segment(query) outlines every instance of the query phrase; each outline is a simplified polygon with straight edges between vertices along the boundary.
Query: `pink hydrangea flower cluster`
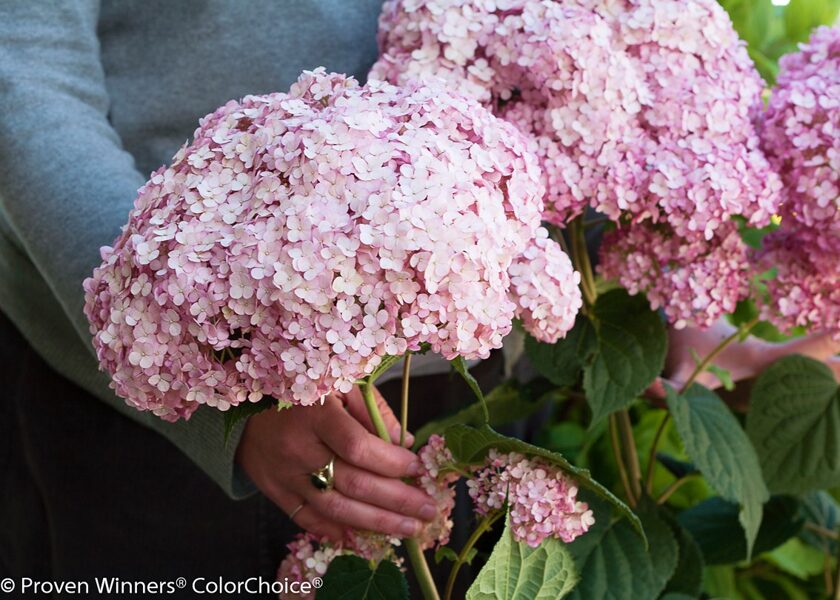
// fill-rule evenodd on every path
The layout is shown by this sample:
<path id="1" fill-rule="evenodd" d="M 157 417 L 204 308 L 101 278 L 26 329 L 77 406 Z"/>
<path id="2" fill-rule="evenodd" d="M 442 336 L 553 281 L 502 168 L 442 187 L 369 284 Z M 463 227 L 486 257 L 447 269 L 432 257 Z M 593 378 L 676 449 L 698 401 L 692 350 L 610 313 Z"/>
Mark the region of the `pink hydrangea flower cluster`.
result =
<path id="1" fill-rule="evenodd" d="M 460 478 L 459 473 L 451 470 L 447 471 L 446 467 L 453 465 L 454 461 L 451 453 L 446 447 L 444 438 L 438 435 L 432 435 L 426 444 L 418 452 L 418 457 L 423 467 L 421 474 L 417 477 L 417 486 L 434 500 L 437 507 L 437 513 L 434 519 L 424 527 L 422 532 L 417 536 L 419 545 L 422 549 L 443 546 L 448 543 L 453 524 L 451 516 L 455 503 L 455 489 L 454 485 Z"/>
<path id="2" fill-rule="evenodd" d="M 618 229 L 606 235 L 601 248 L 600 272 L 607 278 L 615 279 L 632 294 L 645 292 L 653 309 L 663 309 L 668 320 L 678 329 L 690 324 L 702 327 L 710 327 L 719 316 L 733 312 L 738 302 L 749 294 L 749 281 L 752 271 L 746 247 L 734 223 L 728 222 L 719 227 L 711 241 L 696 237 L 682 239 L 659 227 L 645 223 Z"/>
<path id="3" fill-rule="evenodd" d="M 395 554 L 394 546 L 399 544 L 399 540 L 391 539 L 381 535 L 368 533 L 356 533 L 345 543 L 338 543 L 319 539 L 311 533 L 301 533 L 287 547 L 289 552 L 278 568 L 277 581 L 301 582 L 306 581 L 312 582 L 316 577 L 323 578 L 333 560 L 342 555 L 356 555 L 371 561 L 392 560 L 401 566 L 402 562 Z M 281 593 L 279 597 L 283 600 L 295 598 L 315 598 L 315 593 L 307 595 Z"/>
<path id="4" fill-rule="evenodd" d="M 470 99 L 429 83 L 396 87 L 380 81 L 361 87 L 354 79 L 320 70 L 304 73 L 289 92 L 247 97 L 240 102 L 232 101 L 201 120 L 192 143 L 185 146 L 141 188 L 128 223 L 112 248 L 102 249 L 103 263 L 85 283 L 87 312 L 101 366 L 111 374 L 116 391 L 136 407 L 172 421 L 189 415 L 202 403 L 221 409 L 269 396 L 308 406 L 334 390 L 347 392 L 355 381 L 372 372 L 384 357 L 418 349 L 425 343 L 444 357 L 486 358 L 508 332 L 515 316 L 544 329 L 535 334 L 552 339 L 572 327 L 580 300 L 574 281 L 572 266 L 534 275 L 555 285 L 533 283 L 535 289 L 570 295 L 546 297 L 531 291 L 521 300 L 507 270 L 525 252 L 559 252 L 543 241 L 537 242 L 543 191 L 537 163 L 518 131 Z M 526 277 L 527 268 L 515 267 L 516 277 Z"/>
<path id="5" fill-rule="evenodd" d="M 567 543 L 586 532 L 594 523 L 594 516 L 586 503 L 577 500 L 578 487 L 562 471 L 538 458 L 529 458 L 517 453 L 502 454 L 491 449 L 486 461 L 486 466 L 478 471 L 467 483 L 477 513 L 483 515 L 509 507 L 510 526 L 515 539 L 536 548 L 545 538 L 556 537 Z"/>
<path id="6" fill-rule="evenodd" d="M 762 82 L 726 13 L 715 0 L 565 0 L 390 0 L 380 18 L 380 57 L 370 75 L 396 83 L 438 77 L 474 96 L 529 136 L 540 158 L 546 190 L 545 220 L 561 226 L 590 206 L 627 229 L 642 223 L 656 225 L 661 237 L 686 241 L 688 256 L 704 241 L 711 247 L 704 254 L 721 254 L 721 246 L 735 244 L 722 229 L 733 215 L 743 215 L 755 226 L 764 226 L 777 209 L 780 183 L 761 151 L 754 123 L 761 109 Z M 707 287 L 699 290 L 703 298 L 734 297 L 743 286 L 727 289 L 729 265 L 707 260 L 702 269 Z M 689 306 L 681 298 L 668 314 L 679 323 L 708 324 L 720 316 L 721 300 Z M 638 289 L 668 300 L 670 283 L 650 279 L 650 286 Z M 714 276 L 713 268 L 719 263 L 728 270 Z M 678 246 L 670 240 L 655 251 Z M 653 253 L 644 260 L 656 263 Z"/>
<path id="7" fill-rule="evenodd" d="M 840 335 L 840 28 L 820 27 L 813 33 L 809 42 L 802 45 L 800 51 L 781 58 L 777 85 L 773 90 L 763 122 L 762 143 L 768 157 L 781 174 L 785 185 L 781 228 L 764 239 L 764 249 L 758 254 L 759 268 L 776 270 L 776 276 L 766 283 L 772 303 L 765 307 L 765 315 L 785 330 L 799 325 Z"/>

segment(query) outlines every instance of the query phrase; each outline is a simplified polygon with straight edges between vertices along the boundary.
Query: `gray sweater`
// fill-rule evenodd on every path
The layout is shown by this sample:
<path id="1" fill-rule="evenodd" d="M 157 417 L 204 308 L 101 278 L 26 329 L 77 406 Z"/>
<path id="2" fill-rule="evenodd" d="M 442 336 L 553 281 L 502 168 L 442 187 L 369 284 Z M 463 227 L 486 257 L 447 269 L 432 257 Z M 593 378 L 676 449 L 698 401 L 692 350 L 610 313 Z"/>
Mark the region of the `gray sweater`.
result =
<path id="1" fill-rule="evenodd" d="M 376 56 L 376 26 L 381 0 L 0 0 L 0 308 L 17 326 L 39 353 L 58 371 L 125 414 L 167 437 L 234 498 L 248 492 L 247 481 L 236 473 L 233 458 L 238 439 L 222 444 L 222 413 L 203 407 L 187 422 L 169 424 L 127 407 L 107 386 L 107 377 L 97 370 L 84 315 L 82 282 L 99 262 L 99 248 L 112 242 L 125 222 L 138 188 L 152 170 L 169 161 L 180 145 L 191 136 L 199 118 L 233 97 L 288 89 L 301 71 L 319 66 L 363 78 Z"/>

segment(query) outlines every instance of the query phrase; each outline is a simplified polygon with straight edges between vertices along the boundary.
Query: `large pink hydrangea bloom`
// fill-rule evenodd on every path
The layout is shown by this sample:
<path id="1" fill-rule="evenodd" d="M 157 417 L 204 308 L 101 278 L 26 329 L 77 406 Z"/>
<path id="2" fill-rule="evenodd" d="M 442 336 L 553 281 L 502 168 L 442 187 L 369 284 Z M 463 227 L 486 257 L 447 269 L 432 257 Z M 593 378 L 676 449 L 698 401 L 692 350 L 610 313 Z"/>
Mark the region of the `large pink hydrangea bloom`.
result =
<path id="1" fill-rule="evenodd" d="M 627 232 L 639 223 L 656 224 L 658 237 L 668 238 L 645 259 L 655 263 L 658 254 L 682 240 L 692 248 L 681 255 L 696 254 L 698 244 L 708 244 L 706 255 L 719 255 L 734 244 L 725 225 L 732 215 L 744 215 L 753 226 L 765 225 L 777 209 L 780 183 L 761 151 L 754 123 L 761 107 L 762 83 L 724 10 L 713 0 L 563 0 L 392 0 L 386 4 L 380 22 L 381 56 L 370 75 L 399 83 L 436 76 L 474 96 L 528 135 L 541 161 L 547 193 L 544 219 L 561 226 L 590 206 L 621 225 L 616 240 L 647 235 Z M 677 323 L 711 324 L 729 303 L 713 299 L 738 297 L 742 287 L 726 288 L 730 276 L 713 277 L 717 262 L 705 261 L 702 297 L 711 299 L 707 304 L 679 302 L 670 307 L 669 316 Z M 649 278 L 650 285 L 642 290 L 667 300 L 672 283 Z M 629 287 L 634 278 L 621 269 L 603 273 Z M 674 256 L 676 269 L 685 272 L 695 267 Z M 605 252 L 621 252 L 627 243 L 605 248 Z"/>
<path id="2" fill-rule="evenodd" d="M 569 258 L 551 274 L 516 266 L 516 278 L 533 277 L 532 287 L 562 294 L 544 297 L 522 285 L 512 286 L 508 269 L 526 252 L 558 254 L 539 240 L 543 190 L 536 161 L 517 131 L 472 100 L 436 86 L 415 85 L 398 88 L 379 81 L 361 88 L 354 79 L 321 71 L 304 73 L 289 92 L 249 97 L 228 104 L 202 119 L 193 142 L 180 150 L 170 166 L 160 168 L 140 191 L 128 223 L 112 248 L 102 249 L 103 263 L 85 283 L 87 313 L 100 363 L 111 374 L 116 391 L 136 407 L 172 421 L 189 415 L 202 403 L 222 409 L 267 395 L 305 406 L 317 402 L 332 390 L 346 391 L 377 366 L 385 355 L 400 355 L 426 344 L 445 357 L 483 358 L 502 343 L 515 315 L 530 323 L 551 320 L 536 336 L 552 340 L 570 328 L 581 301 Z M 524 301 L 516 293 L 521 287 L 528 292 Z"/>
<path id="3" fill-rule="evenodd" d="M 821 27 L 812 34 L 810 41 L 798 52 L 782 57 L 777 85 L 773 90 L 763 121 L 762 142 L 767 155 L 782 176 L 785 186 L 781 228 L 765 238 L 763 251 L 758 254 L 761 269 L 774 269 L 777 275 L 766 283 L 772 304 L 765 307 L 766 315 L 784 329 L 801 326 L 833 332 L 840 336 L 840 28 Z"/>

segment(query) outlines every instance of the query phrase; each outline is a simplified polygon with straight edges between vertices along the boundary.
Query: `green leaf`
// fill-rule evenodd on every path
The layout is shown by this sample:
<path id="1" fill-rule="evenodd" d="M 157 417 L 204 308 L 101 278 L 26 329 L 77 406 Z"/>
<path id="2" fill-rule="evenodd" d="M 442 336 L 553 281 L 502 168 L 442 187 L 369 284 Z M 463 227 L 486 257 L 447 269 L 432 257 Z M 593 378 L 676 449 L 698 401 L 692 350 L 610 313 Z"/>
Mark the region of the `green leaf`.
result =
<path id="1" fill-rule="evenodd" d="M 832 495 L 825 491 L 819 491 L 805 495 L 802 499 L 800 515 L 806 522 L 830 531 L 836 531 L 840 520 L 840 507 Z M 822 550 L 827 548 L 828 552 L 833 556 L 838 552 L 836 540 L 829 539 L 805 527 L 799 534 L 799 538 L 816 549 Z"/>
<path id="2" fill-rule="evenodd" d="M 551 538 L 547 539 L 537 548 L 532 548 L 526 544 L 514 540 L 508 523 L 499 541 L 494 548 L 488 560 L 467 592 L 466 600 L 553 600 L 565 597 L 578 581 L 573 560 L 566 546 L 558 540 Z"/>
<path id="3" fill-rule="evenodd" d="M 476 379 L 470 374 L 465 361 L 460 355 L 451 361 L 451 363 L 454 368 L 461 376 L 468 385 L 475 395 L 482 407 L 484 412 L 485 422 L 489 422 L 489 412 L 484 395 Z"/>
<path id="4" fill-rule="evenodd" d="M 746 542 L 742 537 L 734 534 L 739 528 L 740 519 L 738 505 L 718 497 L 714 497 L 700 503 L 678 515 L 677 519 L 682 526 L 689 531 L 703 554 L 707 565 L 727 564 L 740 562 L 749 558 Z M 788 496 L 773 496 L 764 508 L 763 519 L 755 539 L 752 554 L 758 554 L 775 548 L 797 534 L 802 527 L 803 521 L 799 515 L 799 503 L 795 498 Z"/>
<path id="5" fill-rule="evenodd" d="M 601 501 L 589 502 L 595 514 L 595 525 L 585 534 L 569 545 L 582 579 L 569 598 L 576 600 L 630 600 L 656 598 L 663 589 L 677 566 L 679 547 L 669 524 L 663 519 L 659 507 L 644 497 L 637 508 L 650 544 L 647 550 L 625 520 L 612 521 L 610 517 L 610 507 Z"/>
<path id="6" fill-rule="evenodd" d="M 479 428 L 475 428 L 459 424 L 447 428 L 444 435 L 447 446 L 456 462 L 469 465 L 482 464 L 491 448 L 503 453 L 516 452 L 533 457 L 540 457 L 555 465 L 573 477 L 581 487 L 587 489 L 608 502 L 629 520 L 632 527 L 644 538 L 644 531 L 638 518 L 630 508 L 603 486 L 592 478 L 588 470 L 576 467 L 561 455 L 516 439 L 502 435 L 486 425 Z"/>
<path id="7" fill-rule="evenodd" d="M 785 32 L 788 39 L 794 42 L 803 42 L 808 39 L 813 28 L 822 25 L 833 25 L 837 19 L 840 8 L 840 0 L 791 0 L 789 4 L 784 11 Z"/>
<path id="8" fill-rule="evenodd" d="M 344 555 L 336 558 L 331 562 L 323 579 L 323 587 L 317 590 L 317 600 L 407 600 L 409 596 L 407 581 L 402 571 L 393 563 L 387 560 L 382 560 L 372 568 L 370 561 L 353 555 Z"/>
<path id="9" fill-rule="evenodd" d="M 567 333 L 566 337 L 553 344 L 539 342 L 529 335 L 525 341 L 525 352 L 531 364 L 535 370 L 559 387 L 569 387 L 575 385 L 580 379 L 584 365 L 596 348 L 595 331 L 590 322 L 585 316 L 579 315 L 573 329 Z"/>
<path id="10" fill-rule="evenodd" d="M 597 333 L 597 348 L 590 362 L 584 370 L 584 388 L 593 416 L 593 424 L 615 411 L 625 407 L 650 385 L 663 369 L 667 346 L 667 335 L 665 327 L 659 315 L 650 309 L 647 299 L 643 295 L 629 296 L 625 290 L 616 290 L 599 297 L 594 308 L 595 326 Z"/>
<path id="11" fill-rule="evenodd" d="M 659 513 L 671 527 L 679 548 L 677 565 L 666 586 L 665 591 L 673 595 L 685 595 L 696 599 L 702 591 L 704 560 L 701 550 L 689 532 L 679 524 L 677 520 L 663 509 Z"/>
<path id="12" fill-rule="evenodd" d="M 257 403 L 247 402 L 232 407 L 224 413 L 224 444 L 226 445 L 237 424 L 251 416 L 255 415 L 276 405 L 277 401 L 270 396 L 265 396 Z"/>
<path id="13" fill-rule="evenodd" d="M 725 390 L 730 391 L 734 390 L 735 385 L 730 371 L 726 369 L 710 363 L 705 369 L 716 376 L 723 386 Z"/>
<path id="14" fill-rule="evenodd" d="M 794 355 L 783 358 L 766 369 L 753 386 L 746 428 L 757 451 L 764 477 L 771 491 L 781 493 L 800 493 L 840 485 L 840 390 L 831 370 L 824 363 L 802 356 Z"/>
<path id="15" fill-rule="evenodd" d="M 498 426 L 528 417 L 537 411 L 553 398 L 553 394 L 544 394 L 536 399 L 531 398 L 527 389 L 520 386 L 513 382 L 507 382 L 495 388 L 486 396 L 485 400 L 490 416 L 490 426 Z M 453 414 L 428 423 L 419 429 L 415 434 L 415 447 L 419 447 L 426 443 L 431 435 L 443 431 L 452 424 L 462 424 L 478 426 L 484 424 L 484 411 L 480 402 L 476 402 Z"/>
<path id="16" fill-rule="evenodd" d="M 803 542 L 798 538 L 791 538 L 765 556 L 766 559 L 787 573 L 804 580 L 812 576 L 820 574 L 824 571 L 825 554 Z"/>
<path id="17" fill-rule="evenodd" d="M 768 500 L 769 494 L 761 475 L 758 458 L 752 444 L 737 420 L 719 397 L 705 387 L 695 384 L 682 395 L 678 395 L 673 389 L 667 386 L 667 403 L 676 427 L 682 438 L 688 455 L 710 484 L 723 498 L 741 505 L 740 520 L 746 536 L 747 556 L 751 555 L 753 543 L 762 520 L 762 504 Z"/>
<path id="18" fill-rule="evenodd" d="M 453 548 L 446 546 L 441 546 L 436 550 L 434 555 L 435 563 L 440 564 L 444 560 L 448 560 L 454 562 L 456 562 L 458 558 L 458 554 Z"/>

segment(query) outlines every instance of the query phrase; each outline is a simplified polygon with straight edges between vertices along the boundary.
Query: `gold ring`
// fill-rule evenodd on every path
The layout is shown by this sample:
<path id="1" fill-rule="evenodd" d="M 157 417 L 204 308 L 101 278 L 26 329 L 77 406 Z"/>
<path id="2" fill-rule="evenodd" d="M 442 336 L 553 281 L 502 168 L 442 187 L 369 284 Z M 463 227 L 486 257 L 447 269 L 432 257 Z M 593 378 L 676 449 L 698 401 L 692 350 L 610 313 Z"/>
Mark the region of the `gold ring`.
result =
<path id="1" fill-rule="evenodd" d="M 312 473 L 310 476 L 310 480 L 314 487 L 321 491 L 328 491 L 333 489 L 335 481 L 334 470 L 334 463 L 335 457 L 330 459 L 328 464 Z"/>
<path id="2" fill-rule="evenodd" d="M 289 519 L 293 521 L 294 518 L 305 505 L 305 501 L 299 504 L 289 515 Z"/>

